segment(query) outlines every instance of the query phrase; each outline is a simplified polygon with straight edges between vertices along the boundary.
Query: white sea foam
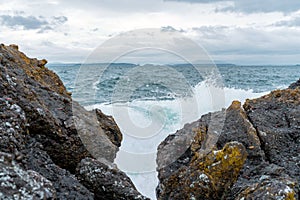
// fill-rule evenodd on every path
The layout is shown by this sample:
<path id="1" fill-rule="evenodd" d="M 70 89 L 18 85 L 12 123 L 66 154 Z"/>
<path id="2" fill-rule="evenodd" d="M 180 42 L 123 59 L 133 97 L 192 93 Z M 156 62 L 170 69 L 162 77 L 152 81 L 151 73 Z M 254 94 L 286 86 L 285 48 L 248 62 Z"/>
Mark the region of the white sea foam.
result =
<path id="1" fill-rule="evenodd" d="M 85 107 L 89 110 L 96 108 L 100 108 L 105 114 L 112 115 L 123 133 L 123 140 L 122 145 L 115 161 L 119 168 L 127 173 L 134 183 L 139 191 L 144 195 L 156 200 L 155 193 L 155 189 L 158 184 L 157 173 L 155 172 L 156 164 L 156 150 L 158 145 L 170 134 L 183 127 L 184 124 L 197 120 L 204 114 L 209 112 L 216 111 L 229 106 L 234 99 L 243 102 L 248 98 L 256 98 L 266 93 L 255 93 L 251 90 L 247 90 L 228 88 L 220 89 L 212 87 L 206 82 L 200 82 L 194 89 L 194 93 L 193 97 L 185 98 L 179 98 L 174 100 L 156 101 L 144 101 L 138 100 L 126 103 L 105 104 L 105 103 Z"/>

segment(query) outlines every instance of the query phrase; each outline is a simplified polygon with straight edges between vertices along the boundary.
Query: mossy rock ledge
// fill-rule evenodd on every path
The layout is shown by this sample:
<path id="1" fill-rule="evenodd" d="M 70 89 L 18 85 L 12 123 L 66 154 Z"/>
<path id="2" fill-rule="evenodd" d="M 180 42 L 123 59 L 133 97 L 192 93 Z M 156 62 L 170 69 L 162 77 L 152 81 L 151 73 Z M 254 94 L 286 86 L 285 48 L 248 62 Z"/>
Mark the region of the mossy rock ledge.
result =
<path id="1" fill-rule="evenodd" d="M 235 100 L 230 107 L 221 111 L 203 115 L 199 120 L 186 125 L 175 133 L 170 135 L 159 145 L 157 157 L 159 184 L 157 188 L 157 196 L 159 200 L 176 199 L 202 199 L 217 200 L 222 199 L 231 200 L 273 199 L 292 200 L 299 199 L 300 195 L 299 185 L 300 180 L 300 79 L 286 89 L 273 91 L 269 94 L 256 99 L 248 100 L 243 105 Z"/>

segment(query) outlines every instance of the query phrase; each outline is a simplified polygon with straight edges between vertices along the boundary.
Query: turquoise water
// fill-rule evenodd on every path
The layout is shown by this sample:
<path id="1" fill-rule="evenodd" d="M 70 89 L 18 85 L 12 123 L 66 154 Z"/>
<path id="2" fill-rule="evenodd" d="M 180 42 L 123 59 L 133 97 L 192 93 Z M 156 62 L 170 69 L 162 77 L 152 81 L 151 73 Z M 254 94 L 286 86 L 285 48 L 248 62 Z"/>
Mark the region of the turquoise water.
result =
<path id="1" fill-rule="evenodd" d="M 251 90 L 256 93 L 269 91 L 286 87 L 291 83 L 297 80 L 300 76 L 300 66 L 246 66 L 224 65 L 218 65 L 219 74 L 222 76 L 222 80 L 225 87 L 238 89 Z M 105 69 L 101 75 L 95 79 L 91 77 L 95 74 L 93 70 L 85 73 L 89 76 L 81 80 L 75 80 L 80 70 L 89 70 L 89 69 L 78 64 L 49 64 L 48 67 L 57 73 L 63 81 L 69 91 L 73 92 L 75 82 L 78 81 L 77 85 L 83 80 L 85 86 L 93 85 L 96 97 L 94 99 L 95 103 L 111 102 L 115 86 L 127 76 L 129 72 L 139 67 L 138 65 L 128 64 L 115 64 L 108 66 L 105 64 L 97 64 L 99 71 Z M 177 96 L 181 96 L 185 93 L 178 88 L 179 93 L 173 93 L 157 81 L 157 83 L 149 83 L 135 89 L 134 93 L 131 96 L 131 100 L 138 99 L 142 99 L 147 100 L 151 99 L 162 100 L 173 99 Z M 195 67 L 188 65 L 174 65 L 169 67 L 175 70 L 184 77 L 185 81 L 192 87 L 193 87 L 202 82 L 205 78 L 201 72 L 199 73 Z M 177 80 L 173 80 L 169 77 L 170 73 L 168 69 L 161 69 L 163 70 L 150 71 L 155 78 L 155 80 L 162 80 L 167 78 L 168 81 L 174 81 L 174 86 Z M 140 81 L 139 78 L 143 78 L 143 71 L 138 74 L 137 72 L 136 77 L 128 77 L 135 81 Z M 83 105 L 90 105 L 89 99 L 79 99 L 79 102 Z M 82 94 L 78 94 L 79 97 L 92 88 L 82 88 Z M 94 81 L 96 82 L 87 83 L 90 81 Z M 186 88 L 182 88 L 182 90 L 186 90 Z"/>

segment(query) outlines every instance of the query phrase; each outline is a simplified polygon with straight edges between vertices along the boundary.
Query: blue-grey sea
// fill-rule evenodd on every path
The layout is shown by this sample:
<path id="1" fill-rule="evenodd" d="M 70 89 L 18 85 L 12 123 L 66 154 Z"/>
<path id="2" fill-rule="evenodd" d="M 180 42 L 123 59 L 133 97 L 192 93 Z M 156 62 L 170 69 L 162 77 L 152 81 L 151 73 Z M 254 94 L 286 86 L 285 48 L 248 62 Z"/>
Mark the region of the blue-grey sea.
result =
<path id="1" fill-rule="evenodd" d="M 156 76 L 152 79 L 158 83 L 152 82 L 146 84 L 136 89 L 131 96 L 131 100 L 138 99 L 142 99 L 147 100 L 151 99 L 160 100 L 172 99 L 173 95 L 179 95 L 177 94 L 172 94 L 172 92 L 162 84 L 159 83 L 161 80 L 175 81 L 170 77 L 170 69 L 176 70 L 179 74 L 183 75 L 185 79 L 191 87 L 195 87 L 207 78 L 202 72 L 202 68 L 208 68 L 208 72 L 213 71 L 215 74 L 207 74 L 209 78 L 213 79 L 216 74 L 213 67 L 205 66 L 198 70 L 197 67 L 190 65 L 172 65 L 165 67 L 153 69 L 152 65 L 148 65 L 149 71 L 142 71 L 139 65 L 118 63 L 116 64 L 91 64 L 93 67 L 86 66 L 79 64 L 48 64 L 48 67 L 59 75 L 62 80 L 69 91 L 73 91 L 75 86 L 81 84 L 88 86 L 91 84 L 94 86 L 96 97 L 93 99 L 94 103 L 112 102 L 112 95 L 117 84 L 127 77 L 133 81 L 139 81 L 145 77 L 145 73 L 148 76 Z M 276 89 L 281 89 L 286 87 L 291 83 L 299 79 L 300 75 L 300 65 L 286 66 L 241 66 L 226 64 L 221 64 L 217 66 L 218 73 L 222 76 L 223 85 L 227 88 L 241 89 L 247 91 L 251 91 L 254 93 L 266 92 Z M 83 105 L 89 105 L 91 99 L 80 99 L 80 95 L 84 95 L 85 92 L 91 88 L 82 88 L 82 91 L 77 91 L 79 102 Z M 84 78 L 77 78 L 83 70 L 86 75 Z M 132 73 L 132 77 L 128 77 L 129 73 L 136 70 L 136 73 Z M 102 72 L 95 73 L 95 69 Z M 170 84 L 176 85 L 176 81 Z M 95 80 L 94 75 L 97 75 Z M 181 88 L 184 90 L 187 88 Z"/>
<path id="2" fill-rule="evenodd" d="M 76 100 L 88 110 L 99 108 L 105 113 L 113 116 L 121 130 L 124 137 L 115 162 L 121 170 L 125 171 L 133 181 L 139 191 L 150 198 L 155 200 L 155 188 L 158 183 L 155 170 L 156 166 L 155 160 L 157 146 L 170 134 L 183 127 L 185 123 L 192 122 L 208 112 L 216 111 L 229 106 L 234 99 L 243 102 L 248 98 L 256 98 L 268 93 L 272 90 L 285 88 L 300 78 L 300 66 L 242 66 L 227 64 L 213 66 L 180 64 L 176 65 L 140 65 L 121 63 L 109 64 L 102 64 L 50 64 L 46 66 L 58 74 L 73 97 Z"/>

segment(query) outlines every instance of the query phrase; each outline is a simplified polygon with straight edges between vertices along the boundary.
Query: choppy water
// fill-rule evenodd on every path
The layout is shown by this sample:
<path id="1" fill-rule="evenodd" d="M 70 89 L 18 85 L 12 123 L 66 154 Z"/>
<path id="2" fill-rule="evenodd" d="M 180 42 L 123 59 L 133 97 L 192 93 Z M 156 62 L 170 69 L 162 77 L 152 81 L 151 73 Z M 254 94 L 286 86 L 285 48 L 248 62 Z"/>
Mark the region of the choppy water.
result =
<path id="1" fill-rule="evenodd" d="M 184 124 L 196 120 L 203 114 L 229 106 L 233 99 L 243 101 L 247 98 L 255 98 L 275 89 L 285 88 L 291 83 L 299 79 L 300 75 L 300 66 L 246 66 L 220 65 L 216 68 L 205 66 L 178 65 L 166 66 L 155 66 L 151 65 L 143 66 L 128 64 L 115 64 L 108 66 L 104 64 L 97 64 L 82 66 L 78 64 L 48 65 L 48 67 L 57 73 L 61 78 L 69 91 L 73 92 L 73 97 L 88 109 L 99 108 L 105 113 L 114 117 L 124 136 L 121 148 L 115 161 L 119 167 L 129 175 L 139 190 L 145 195 L 155 199 L 155 188 L 157 184 L 155 169 L 155 161 L 156 149 L 160 142 L 168 135 L 183 127 Z"/>

